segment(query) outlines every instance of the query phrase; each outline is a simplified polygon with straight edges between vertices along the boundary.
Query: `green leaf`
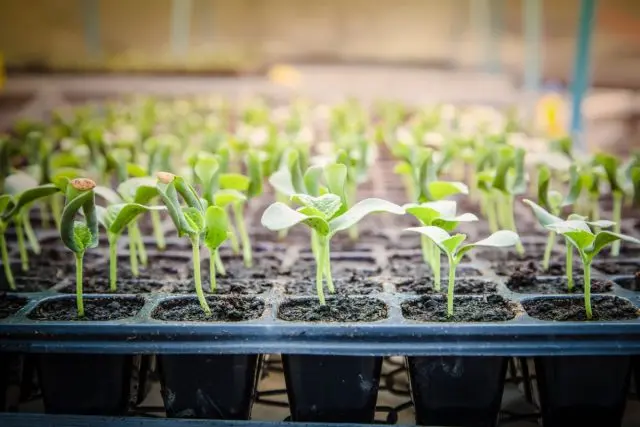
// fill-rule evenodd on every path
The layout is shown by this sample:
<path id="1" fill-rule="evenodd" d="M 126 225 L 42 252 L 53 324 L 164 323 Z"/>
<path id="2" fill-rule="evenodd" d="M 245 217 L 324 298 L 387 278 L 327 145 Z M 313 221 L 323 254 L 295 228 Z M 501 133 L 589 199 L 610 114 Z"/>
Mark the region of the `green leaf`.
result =
<path id="1" fill-rule="evenodd" d="M 569 193 L 562 202 L 562 206 L 567 206 L 575 204 L 577 200 L 578 200 L 582 190 L 582 186 L 583 182 L 579 173 L 576 165 L 571 165 L 569 171 L 570 178 L 569 181 Z"/>
<path id="2" fill-rule="evenodd" d="M 143 177 L 148 175 L 148 174 L 147 170 L 143 168 L 143 167 L 133 163 L 127 163 L 126 168 L 127 174 L 132 177 Z"/>
<path id="3" fill-rule="evenodd" d="M 115 191 L 108 187 L 101 186 L 97 186 L 93 189 L 96 195 L 102 198 L 110 204 L 118 204 L 123 202 L 123 201 L 119 194 L 115 192 Z"/>
<path id="4" fill-rule="evenodd" d="M 4 192 L 10 195 L 17 196 L 21 194 L 30 189 L 34 188 L 38 186 L 38 181 L 34 178 L 27 174 L 23 172 L 17 172 L 10 175 L 5 178 L 4 188 Z"/>
<path id="5" fill-rule="evenodd" d="M 225 173 L 220 175 L 220 189 L 229 189 L 244 192 L 248 190 L 250 184 L 250 180 L 248 177 L 241 174 L 233 173 Z"/>
<path id="6" fill-rule="evenodd" d="M 70 180 L 72 180 L 80 177 L 86 175 L 86 174 L 83 170 L 74 168 L 63 168 L 56 170 L 52 177 L 52 183 L 62 192 L 66 192 L 66 188 Z"/>
<path id="7" fill-rule="evenodd" d="M 192 234 L 196 232 L 189 224 L 186 220 L 178 199 L 178 194 L 173 180 L 168 184 L 158 182 L 157 185 L 158 192 L 163 202 L 167 208 L 170 216 L 178 232 L 179 237 L 185 234 Z"/>
<path id="8" fill-rule="evenodd" d="M 1 194 L 0 197 L 0 215 L 2 215 L 10 204 L 12 204 L 13 200 L 13 199 L 10 195 L 6 194 Z"/>
<path id="9" fill-rule="evenodd" d="M 340 214 L 346 211 L 349 207 L 347 197 L 346 198 L 345 186 L 347 178 L 347 167 L 342 164 L 331 164 L 324 167 L 324 173 L 325 179 L 329 193 L 335 194 L 340 197 L 342 204 L 339 211 Z"/>
<path id="10" fill-rule="evenodd" d="M 612 192 L 623 191 L 618 181 L 618 170 L 620 167 L 620 163 L 618 159 L 614 156 L 608 154 L 600 153 L 596 155 L 595 154 L 594 159 L 595 163 L 601 165 L 604 170 Z"/>
<path id="11" fill-rule="evenodd" d="M 538 171 L 538 199 L 539 203 L 545 210 L 550 211 L 552 210 L 548 196 L 549 196 L 549 188 L 551 175 L 548 166 L 540 165 Z"/>
<path id="12" fill-rule="evenodd" d="M 498 162 L 492 185 L 492 187 L 504 193 L 510 193 L 510 189 L 508 187 L 507 176 L 510 169 L 514 163 L 513 148 L 509 147 L 501 147 L 498 153 Z"/>
<path id="13" fill-rule="evenodd" d="M 329 224 L 322 217 L 316 216 L 309 216 L 295 210 L 283 203 L 277 202 L 268 207 L 263 214 L 261 220 L 262 225 L 273 231 L 277 231 L 289 228 L 300 223 L 304 223 L 315 230 L 321 235 L 326 236 L 329 232 Z"/>
<path id="14" fill-rule="evenodd" d="M 216 177 L 219 171 L 219 164 L 218 160 L 215 155 L 209 153 L 203 152 L 198 154 L 195 162 L 194 169 L 195 173 L 198 178 L 204 187 L 209 187 L 212 182 L 213 178 Z"/>
<path id="15" fill-rule="evenodd" d="M 407 204 L 403 206 L 406 212 L 414 216 L 424 225 L 431 225 L 434 220 L 438 218 L 443 218 L 454 219 L 456 212 L 456 201 L 441 200 L 439 201 L 427 202 L 420 204 Z"/>
<path id="16" fill-rule="evenodd" d="M 561 218 L 551 214 L 546 210 L 542 207 L 532 201 L 527 199 L 523 199 L 523 202 L 531 207 L 538 221 L 543 227 L 547 228 L 551 224 L 564 222 Z"/>
<path id="17" fill-rule="evenodd" d="M 71 250 L 76 253 L 84 252 L 87 248 L 97 246 L 98 242 L 97 223 L 97 219 L 95 211 L 94 192 L 91 190 L 82 192 L 72 199 L 68 199 L 62 213 L 60 231 L 61 238 L 64 244 Z M 75 217 L 81 208 L 84 210 L 87 225 L 83 224 L 89 231 L 91 236 L 91 240 L 88 245 L 84 245 L 86 241 L 84 233 L 80 236 L 82 240 L 76 240 L 76 224 Z"/>
<path id="18" fill-rule="evenodd" d="M 201 211 L 196 208 L 191 206 L 181 208 L 186 221 L 189 225 L 191 229 L 198 233 L 202 233 L 205 229 L 205 219 Z"/>
<path id="19" fill-rule="evenodd" d="M 112 218 L 109 213 L 109 211 L 105 207 L 97 205 L 96 208 L 96 215 L 98 223 L 107 231 L 108 231 L 113 219 Z"/>
<path id="20" fill-rule="evenodd" d="M 468 194 L 468 187 L 463 183 L 459 182 L 437 181 L 427 183 L 430 200 L 437 201 L 453 195 L 460 194 Z"/>
<path id="21" fill-rule="evenodd" d="M 288 169 L 280 169 L 273 173 L 268 179 L 271 186 L 278 192 L 288 197 L 289 197 L 296 193 L 296 191 L 292 184 L 291 175 Z"/>
<path id="22" fill-rule="evenodd" d="M 78 249 L 77 253 L 78 252 L 82 252 L 91 247 L 92 237 L 91 232 L 89 228 L 85 223 L 78 221 L 73 221 L 73 239 L 75 244 Z"/>
<path id="23" fill-rule="evenodd" d="M 549 224 L 548 228 L 564 236 L 582 253 L 595 241 L 595 235 L 588 229 L 588 225 L 583 221 L 570 220 L 564 222 Z"/>
<path id="24" fill-rule="evenodd" d="M 244 202 L 247 200 L 246 196 L 242 193 L 238 191 L 234 190 L 221 190 L 216 192 L 214 196 L 214 203 L 216 206 L 225 207 L 231 204 L 239 202 Z"/>
<path id="25" fill-rule="evenodd" d="M 27 190 L 20 194 L 9 212 L 1 216 L 3 220 L 5 220 L 19 212 L 25 207 L 39 199 L 48 197 L 60 191 L 54 184 L 44 184 Z M 2 212 L 1 208 L 0 212 Z"/>
<path id="26" fill-rule="evenodd" d="M 514 161 L 515 175 L 514 180 L 511 189 L 511 194 L 518 195 L 525 193 L 527 189 L 527 186 L 525 176 L 525 162 L 524 162 L 526 151 L 522 148 L 516 148 L 515 153 Z"/>
<path id="27" fill-rule="evenodd" d="M 247 194 L 250 198 L 255 197 L 261 194 L 263 190 L 262 185 L 263 180 L 263 176 L 262 163 L 258 154 L 258 152 L 252 150 L 248 152 L 247 163 L 247 169 L 249 177 L 249 185 L 247 190 Z"/>
<path id="28" fill-rule="evenodd" d="M 451 237 L 446 231 L 439 227 L 433 226 L 425 226 L 423 227 L 414 227 L 405 229 L 405 231 L 410 231 L 419 233 L 425 236 L 433 242 L 437 246 L 446 254 L 450 254 L 448 251 L 448 247 L 442 245 L 442 243 Z"/>
<path id="29" fill-rule="evenodd" d="M 205 216 L 205 221 L 206 229 L 204 241 L 205 245 L 211 250 L 215 250 L 227 239 L 229 230 L 228 218 L 227 214 L 223 208 L 216 206 L 209 206 L 206 211 Z"/>
<path id="30" fill-rule="evenodd" d="M 313 209 L 321 214 L 320 216 L 328 220 L 334 217 L 341 207 L 342 203 L 340 197 L 334 194 L 328 193 L 318 197 L 315 197 L 304 194 L 296 194 L 291 197 L 291 200 L 299 204 Z"/>
<path id="31" fill-rule="evenodd" d="M 127 226 L 135 221 L 139 215 L 152 210 L 163 210 L 165 207 L 152 207 L 146 206 L 136 203 L 127 203 L 123 204 L 111 205 L 107 208 L 109 215 L 112 219 L 111 223 L 108 229 L 109 232 L 115 234 L 119 234 L 123 233 Z"/>
<path id="32" fill-rule="evenodd" d="M 117 191 L 125 201 L 141 204 L 147 204 L 152 200 L 159 195 L 158 189 L 155 183 L 157 181 L 150 177 L 134 177 L 136 178 L 131 178 L 124 181 L 117 187 Z"/>
<path id="33" fill-rule="evenodd" d="M 403 208 L 393 203 L 382 199 L 374 198 L 369 198 L 361 201 L 352 206 L 350 209 L 330 221 L 331 236 L 332 235 L 339 231 L 347 229 L 359 222 L 363 217 L 371 213 L 378 212 L 386 212 L 394 214 L 401 215 L 405 213 Z"/>
<path id="34" fill-rule="evenodd" d="M 183 177 L 179 176 L 175 176 L 173 183 L 175 186 L 176 191 L 180 194 L 185 201 L 188 207 L 192 207 L 200 211 L 203 216 L 204 213 L 204 207 L 202 203 L 202 200 L 192 186 L 185 181 Z"/>
<path id="35" fill-rule="evenodd" d="M 323 173 L 323 168 L 319 166 L 310 166 L 306 171 L 303 178 L 306 190 L 306 194 L 314 196 L 318 196 L 320 193 L 320 179 Z"/>
<path id="36" fill-rule="evenodd" d="M 454 254 L 457 250 L 460 245 L 466 240 L 467 236 L 464 234 L 456 234 L 441 241 L 439 245 L 440 246 L 446 249 L 444 253 L 450 254 Z"/>
<path id="37" fill-rule="evenodd" d="M 406 175 L 411 176 L 413 173 L 413 169 L 411 164 L 407 162 L 400 162 L 395 165 L 395 166 L 393 170 L 394 173 L 401 175 Z"/>
<path id="38" fill-rule="evenodd" d="M 499 230 L 488 237 L 477 242 L 460 247 L 455 256 L 456 263 L 460 262 L 465 254 L 477 246 L 492 247 L 508 247 L 516 245 L 519 240 L 519 236 L 515 232 L 508 230 Z"/>
<path id="39" fill-rule="evenodd" d="M 302 175 L 301 157 L 301 153 L 296 150 L 290 150 L 287 155 L 287 165 L 292 185 L 296 193 L 305 193 L 304 181 Z"/>
<path id="40" fill-rule="evenodd" d="M 593 242 L 592 246 L 585 251 L 586 254 L 590 260 L 594 258 L 603 248 L 612 243 L 618 240 L 622 240 L 627 242 L 636 244 L 640 244 L 640 240 L 637 239 L 630 236 L 625 235 L 604 230 L 597 233 Z"/>

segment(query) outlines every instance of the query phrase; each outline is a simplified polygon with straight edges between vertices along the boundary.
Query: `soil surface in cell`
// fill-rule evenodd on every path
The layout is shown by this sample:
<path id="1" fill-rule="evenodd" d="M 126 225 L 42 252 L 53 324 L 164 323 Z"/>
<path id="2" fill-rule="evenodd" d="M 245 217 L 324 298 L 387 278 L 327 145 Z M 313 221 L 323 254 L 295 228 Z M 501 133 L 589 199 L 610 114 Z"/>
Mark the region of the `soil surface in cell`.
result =
<path id="1" fill-rule="evenodd" d="M 615 281 L 617 284 L 625 289 L 633 291 L 640 291 L 640 271 L 634 275 L 630 277 L 626 277 L 617 279 Z"/>
<path id="2" fill-rule="evenodd" d="M 571 293 L 568 289 L 568 282 L 566 277 L 538 277 L 534 274 L 528 275 L 524 274 L 514 275 L 507 281 L 506 286 L 513 292 L 528 294 L 553 294 L 584 293 L 584 285 L 583 276 L 574 277 L 574 287 Z M 612 292 L 613 282 L 605 279 L 591 279 L 591 293 L 605 293 Z"/>
<path id="3" fill-rule="evenodd" d="M 195 321 L 210 322 L 215 321 L 230 322 L 252 320 L 260 317 L 264 311 L 265 307 L 265 303 L 256 297 L 228 296 L 221 297 L 215 296 L 209 296 L 206 299 L 212 315 L 207 316 L 200 305 L 196 297 L 182 298 L 173 299 L 161 302 L 159 306 L 153 311 L 152 316 L 155 319 L 167 321 Z"/>
<path id="4" fill-rule="evenodd" d="M 424 261 L 420 255 L 414 256 L 393 256 L 389 261 L 389 271 L 391 276 L 396 277 L 419 277 L 432 276 L 431 269 Z M 456 276 L 460 277 L 481 276 L 482 274 L 479 270 L 469 265 L 460 264 L 456 270 Z M 448 275 L 447 259 L 441 258 L 441 277 L 446 278 Z"/>
<path id="5" fill-rule="evenodd" d="M 492 248 L 480 248 L 474 252 L 475 256 L 479 259 L 496 262 L 499 261 L 513 261 L 518 262 L 539 261 L 543 259 L 544 256 L 545 244 L 529 243 L 524 243 L 525 253 L 522 255 L 518 254 L 513 248 L 498 249 Z M 552 258 L 556 258 L 563 254 L 559 251 L 555 250 L 552 253 Z"/>
<path id="6" fill-rule="evenodd" d="M 6 318 L 14 314 L 27 304 L 28 300 L 26 298 L 22 298 L 8 295 L 0 293 L 0 319 Z"/>
<path id="7" fill-rule="evenodd" d="M 454 297 L 453 316 L 449 317 L 447 314 L 447 300 L 445 296 L 441 295 L 434 295 L 432 296 L 424 296 L 420 298 L 404 302 L 401 307 L 403 315 L 406 319 L 430 322 L 496 322 L 509 320 L 515 317 L 514 304 L 499 295 L 489 295 L 481 297 L 461 296 Z"/>
<path id="8" fill-rule="evenodd" d="M 217 272 L 217 277 L 224 277 L 236 279 L 272 279 L 281 274 L 280 270 L 282 262 L 281 258 L 273 255 L 259 255 L 254 253 L 252 267 L 246 267 L 241 255 L 221 255 L 222 262 L 225 268 L 226 276 L 220 275 L 220 272 Z M 188 270 L 192 271 L 192 266 L 190 265 Z M 203 264 L 208 264 L 208 260 L 207 262 Z"/>
<path id="9" fill-rule="evenodd" d="M 431 294 L 446 293 L 448 288 L 448 280 L 444 278 L 441 284 L 441 288 L 438 292 L 434 287 L 434 281 L 430 276 L 417 279 L 410 278 L 402 279 L 397 279 L 393 280 L 397 291 L 402 293 Z M 463 277 L 464 278 L 456 278 L 454 292 L 461 295 L 486 294 L 497 293 L 497 284 L 484 279 Z"/>
<path id="10" fill-rule="evenodd" d="M 273 285 L 273 281 L 268 279 L 222 279 L 218 278 L 216 281 L 216 288 L 214 293 L 223 295 L 230 294 L 252 295 L 269 292 Z M 195 284 L 192 278 L 188 280 L 171 283 L 165 286 L 163 292 L 179 294 L 189 293 L 190 294 L 195 294 Z M 202 280 L 203 291 L 211 294 L 211 289 L 208 275 L 203 275 Z"/>
<path id="11" fill-rule="evenodd" d="M 368 322 L 381 320 L 387 318 L 388 310 L 386 304 L 379 300 L 373 298 L 363 297 L 356 297 L 337 296 L 326 298 L 326 305 L 320 305 L 317 297 L 300 299 L 293 299 L 283 302 L 278 309 L 278 318 L 287 321 L 320 322 Z"/>
<path id="12" fill-rule="evenodd" d="M 592 264 L 593 268 L 594 268 L 608 275 L 632 275 L 640 272 L 640 263 L 636 262 L 620 261 L 607 260 L 609 261 L 597 261 Z"/>
<path id="13" fill-rule="evenodd" d="M 511 278 L 516 278 L 523 276 L 527 277 L 532 276 L 544 275 L 551 276 L 564 276 L 566 273 L 565 262 L 553 261 L 550 262 L 548 271 L 544 271 L 542 267 L 542 261 L 540 260 L 525 262 L 520 262 L 506 261 L 492 264 L 492 268 L 497 275 L 504 276 L 511 276 Z M 573 269 L 573 275 L 579 275 L 583 273 L 582 265 L 574 264 Z"/>
<path id="14" fill-rule="evenodd" d="M 23 292 L 40 292 L 47 291 L 58 283 L 57 281 L 53 281 L 45 278 L 35 277 L 26 277 L 20 276 L 14 277 L 15 290 L 10 290 L 8 282 L 5 281 L 2 275 L 3 280 L 0 284 L 0 291 Z"/>
<path id="15" fill-rule="evenodd" d="M 81 321 L 98 321 L 119 320 L 129 318 L 135 316 L 144 305 L 144 299 L 140 297 L 134 298 L 110 297 L 84 298 L 84 304 L 85 316 L 81 318 L 78 317 L 76 302 L 76 297 L 64 297 L 66 298 L 53 299 L 42 302 L 35 309 L 29 313 L 28 317 L 33 320 L 64 321 L 80 320 Z"/>
<path id="16" fill-rule="evenodd" d="M 85 273 L 85 279 L 83 285 L 83 292 L 89 294 L 94 294 L 98 293 L 107 294 L 111 293 L 120 294 L 142 294 L 162 291 L 165 283 L 157 280 L 137 279 L 124 279 L 118 278 L 115 291 L 111 291 L 109 279 L 104 277 L 100 277 L 92 276 L 87 278 Z M 57 290 L 62 293 L 75 293 L 76 290 L 75 281 L 64 285 Z"/>
<path id="17" fill-rule="evenodd" d="M 390 240 L 386 235 L 375 233 L 370 230 L 360 230 L 357 240 L 353 240 L 346 231 L 342 234 L 338 234 L 333 238 L 331 240 L 331 250 L 335 252 L 340 251 L 360 251 L 369 249 L 375 245 L 382 245 L 384 246 L 389 244 Z"/>
<path id="18" fill-rule="evenodd" d="M 381 272 L 381 268 L 377 266 L 374 259 L 366 257 L 362 258 L 346 259 L 336 259 L 332 257 L 331 262 L 331 266 L 332 278 L 335 280 L 340 279 L 355 280 L 352 278 L 364 278 L 377 275 Z M 315 278 L 316 272 L 316 264 L 315 260 L 301 258 L 296 260 L 294 264 L 289 268 L 288 272 L 291 277 L 306 279 Z"/>
<path id="19" fill-rule="evenodd" d="M 526 312 L 532 317 L 543 320 L 562 321 L 582 321 L 587 320 L 583 298 L 541 298 L 523 301 L 522 304 Z M 639 313 L 635 306 L 625 299 L 611 296 L 594 296 L 591 300 L 593 316 L 591 320 L 628 320 L 637 318 Z"/>
<path id="20" fill-rule="evenodd" d="M 334 279 L 334 286 L 336 293 L 340 295 L 368 295 L 383 292 L 383 287 L 381 281 L 374 279 L 369 279 L 353 276 L 351 278 L 345 279 Z M 284 293 L 288 295 L 316 295 L 316 281 L 302 279 L 287 282 L 284 286 Z M 326 282 L 324 288 L 327 293 Z"/>
<path id="21" fill-rule="evenodd" d="M 161 281 L 184 280 L 187 276 L 187 265 L 191 265 L 191 259 L 179 256 L 172 256 L 168 253 L 161 256 L 150 256 L 146 267 L 141 265 L 138 266 L 139 274 L 137 277 L 133 275 L 130 265 L 129 256 L 123 257 L 119 256 L 117 268 L 117 276 L 119 280 L 135 282 L 140 280 Z M 106 261 L 85 269 L 85 277 L 89 278 L 93 277 L 102 278 L 107 278 L 110 276 L 109 269 L 109 263 Z"/>

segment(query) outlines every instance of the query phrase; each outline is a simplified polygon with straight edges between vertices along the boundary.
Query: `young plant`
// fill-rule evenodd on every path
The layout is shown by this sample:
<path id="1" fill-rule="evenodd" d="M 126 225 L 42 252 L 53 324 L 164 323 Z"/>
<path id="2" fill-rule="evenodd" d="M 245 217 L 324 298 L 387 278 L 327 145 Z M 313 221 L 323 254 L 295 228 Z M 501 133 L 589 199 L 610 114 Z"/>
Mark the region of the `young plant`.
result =
<path id="1" fill-rule="evenodd" d="M 98 224 L 96 210 L 94 189 L 96 185 L 94 181 L 84 178 L 78 178 L 68 182 L 65 192 L 66 201 L 61 220 L 60 234 L 63 242 L 75 255 L 76 263 L 76 296 L 78 317 L 82 318 L 85 314 L 83 300 L 83 260 L 86 250 L 97 247 L 98 243 Z M 85 222 L 77 221 L 76 217 L 80 210 L 83 214 Z"/>
<path id="2" fill-rule="evenodd" d="M 229 231 L 228 216 L 224 209 L 218 206 L 213 205 L 207 207 L 205 214 L 205 229 L 204 242 L 208 249 L 210 254 L 209 260 L 209 266 L 210 288 L 211 292 L 216 292 L 216 265 L 220 259 L 218 249 L 223 242 L 228 238 Z M 222 265 L 221 260 L 219 265 Z"/>
<path id="3" fill-rule="evenodd" d="M 404 209 L 396 204 L 380 199 L 374 198 L 366 199 L 359 202 L 346 211 L 342 210 L 343 204 L 340 196 L 331 193 L 327 193 L 317 197 L 304 194 L 297 194 L 292 196 L 292 200 L 302 206 L 296 210 L 281 202 L 277 202 L 269 206 L 263 214 L 261 221 L 264 226 L 273 231 L 277 231 L 289 228 L 297 224 L 302 223 L 314 230 L 317 236 L 317 247 L 315 251 L 316 265 L 316 289 L 321 306 L 325 304 L 325 298 L 323 288 L 323 279 L 326 279 L 329 292 L 333 293 L 334 289 L 330 263 L 330 240 L 337 232 L 348 229 L 370 213 L 379 212 L 386 212 L 399 215 L 404 213 Z"/>
<path id="4" fill-rule="evenodd" d="M 456 234 L 452 236 L 440 227 L 434 226 L 428 226 L 424 227 L 416 227 L 405 229 L 409 231 L 417 232 L 425 236 L 437 246 L 448 258 L 449 267 L 447 297 L 447 313 L 448 317 L 453 316 L 453 303 L 456 267 L 461 262 L 464 255 L 477 246 L 492 247 L 507 247 L 515 245 L 519 241 L 519 237 L 515 232 L 508 230 L 501 230 L 494 233 L 488 237 L 475 243 L 463 244 L 467 237 L 465 234 Z"/>
<path id="5" fill-rule="evenodd" d="M 551 177 L 550 169 L 545 165 L 539 167 L 537 185 L 538 183 L 538 200 L 541 206 L 543 207 L 553 215 L 559 215 L 563 204 L 563 197 L 559 192 L 549 189 Z M 556 241 L 556 232 L 549 230 L 548 237 L 543 259 L 543 271 L 548 271 L 553 247 Z"/>
<path id="6" fill-rule="evenodd" d="M 477 221 L 478 219 L 474 214 L 468 213 L 460 215 L 456 215 L 456 201 L 444 201 L 427 202 L 420 204 L 407 204 L 403 206 L 405 211 L 418 219 L 422 226 L 436 226 L 448 232 L 453 231 L 459 222 L 464 222 Z M 434 276 L 434 290 L 440 291 L 441 286 L 440 253 L 438 248 L 429 242 L 427 236 L 421 235 L 421 246 L 424 261 L 430 266 Z"/>
<path id="7" fill-rule="evenodd" d="M 182 177 L 166 172 L 157 172 L 157 188 L 160 196 L 166 206 L 180 237 L 186 235 L 190 240 L 192 247 L 194 282 L 198 301 L 206 316 L 210 316 L 211 312 L 203 292 L 201 277 L 200 256 L 200 244 L 201 236 L 205 231 L 205 207 L 202 200 L 195 191 Z M 178 196 L 183 198 L 187 206 L 181 206 Z"/>
<path id="8" fill-rule="evenodd" d="M 615 223 L 614 228 L 614 232 L 619 234 L 621 230 L 622 211 L 623 199 L 625 194 L 621 181 L 620 183 L 619 175 L 621 171 L 621 165 L 618 159 L 614 156 L 602 153 L 596 155 L 594 159 L 595 163 L 600 165 L 604 169 L 610 188 L 613 198 L 613 206 L 612 221 Z M 611 249 L 611 256 L 618 256 L 620 252 L 620 239 L 619 239 L 612 242 Z"/>

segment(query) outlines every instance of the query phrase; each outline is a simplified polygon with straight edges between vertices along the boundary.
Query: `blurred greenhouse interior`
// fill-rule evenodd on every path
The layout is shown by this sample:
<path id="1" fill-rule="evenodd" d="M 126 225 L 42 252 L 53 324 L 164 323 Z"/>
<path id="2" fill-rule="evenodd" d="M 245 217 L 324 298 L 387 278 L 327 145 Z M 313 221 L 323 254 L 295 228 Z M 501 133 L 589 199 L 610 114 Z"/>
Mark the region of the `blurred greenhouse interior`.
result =
<path id="1" fill-rule="evenodd" d="M 500 105 L 529 101 L 550 88 L 562 91 L 570 105 L 572 82 L 580 76 L 592 87 L 583 109 L 587 126 L 598 120 L 597 130 L 587 132 L 589 143 L 608 144 L 636 140 L 640 81 L 640 3 L 634 0 L 447 0 L 307 0 L 55 0 L 0 0 L 0 46 L 8 76 L 3 92 L 2 113 L 27 105 L 36 92 L 59 93 L 65 98 L 143 91 L 270 91 L 279 83 L 299 93 L 325 97 L 351 95 L 363 98 L 397 98 L 417 102 L 476 102 Z M 584 30 L 592 36 L 586 61 L 578 67 L 579 24 L 585 5 L 594 7 L 593 18 L 586 17 Z M 268 70 L 277 63 L 294 66 Z M 93 85 L 79 74 L 91 74 Z M 105 73 L 118 73 L 107 78 Z"/>

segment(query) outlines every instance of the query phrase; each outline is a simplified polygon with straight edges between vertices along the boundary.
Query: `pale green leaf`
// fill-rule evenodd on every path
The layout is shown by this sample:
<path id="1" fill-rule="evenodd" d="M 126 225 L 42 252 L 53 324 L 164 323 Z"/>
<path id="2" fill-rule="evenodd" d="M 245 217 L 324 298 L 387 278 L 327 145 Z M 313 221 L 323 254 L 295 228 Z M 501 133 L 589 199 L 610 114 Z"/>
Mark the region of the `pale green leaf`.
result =
<path id="1" fill-rule="evenodd" d="M 122 203 L 123 201 L 119 194 L 115 192 L 115 191 L 108 187 L 102 186 L 97 186 L 93 189 L 96 195 L 102 198 L 110 204 L 115 204 Z"/>
<path id="2" fill-rule="evenodd" d="M 329 232 L 329 224 L 323 218 L 316 216 L 309 216 L 295 210 L 283 203 L 277 202 L 268 207 L 263 214 L 261 220 L 262 225 L 273 231 L 277 231 L 289 228 L 300 223 L 304 223 L 315 230 L 322 235 L 327 235 Z"/>
<path id="3" fill-rule="evenodd" d="M 244 192 L 248 190 L 250 182 L 250 180 L 248 177 L 241 174 L 233 173 L 225 173 L 220 175 L 219 180 L 220 188 L 225 189 L 234 190 Z"/>
<path id="4" fill-rule="evenodd" d="M 593 242 L 592 246 L 585 251 L 590 260 L 594 258 L 603 248 L 612 243 L 618 240 L 622 240 L 626 242 L 636 244 L 640 244 L 640 240 L 630 236 L 622 234 L 612 232 L 604 230 L 597 233 Z"/>
<path id="5" fill-rule="evenodd" d="M 211 206 L 206 209 L 205 218 L 206 230 L 204 240 L 205 245 L 211 250 L 215 250 L 227 239 L 229 228 L 227 214 L 223 208 L 216 206 Z"/>
<path id="6" fill-rule="evenodd" d="M 403 208 L 393 203 L 382 199 L 374 198 L 369 198 L 361 201 L 352 206 L 351 208 L 339 216 L 330 221 L 330 226 L 332 235 L 339 231 L 347 229 L 359 222 L 363 217 L 371 213 L 380 212 L 385 212 L 400 215 L 404 214 L 405 212 Z"/>
<path id="7" fill-rule="evenodd" d="M 205 220 L 201 211 L 196 208 L 191 206 L 181 208 L 186 221 L 189 225 L 192 230 L 199 234 L 203 232 L 205 228 Z"/>
<path id="8" fill-rule="evenodd" d="M 342 203 L 340 197 L 334 194 L 329 193 L 316 197 L 304 194 L 296 194 L 291 197 L 291 200 L 306 207 L 310 207 L 321 214 L 321 216 L 327 220 L 331 219 L 340 209 Z"/>
<path id="9" fill-rule="evenodd" d="M 543 227 L 547 228 L 550 224 L 563 222 L 562 218 L 553 215 L 546 210 L 542 207 L 530 200 L 524 198 L 523 202 L 531 207 L 538 221 Z"/>
<path id="10" fill-rule="evenodd" d="M 469 189 L 467 185 L 463 183 L 459 182 L 437 181 L 427 183 L 429 195 L 432 200 L 440 200 L 453 195 L 460 194 L 468 194 Z"/>
<path id="11" fill-rule="evenodd" d="M 214 194 L 214 203 L 216 206 L 225 207 L 231 204 L 236 203 L 243 203 L 247 200 L 246 196 L 242 193 L 236 190 L 220 190 Z"/>

